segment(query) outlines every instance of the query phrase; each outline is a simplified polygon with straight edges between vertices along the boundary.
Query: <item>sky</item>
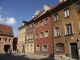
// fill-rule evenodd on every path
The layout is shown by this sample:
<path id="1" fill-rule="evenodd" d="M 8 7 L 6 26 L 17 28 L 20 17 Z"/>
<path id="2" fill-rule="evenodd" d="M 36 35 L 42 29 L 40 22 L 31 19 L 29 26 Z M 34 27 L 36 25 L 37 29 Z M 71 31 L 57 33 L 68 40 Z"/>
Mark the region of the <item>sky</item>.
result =
<path id="1" fill-rule="evenodd" d="M 54 6 L 57 2 L 58 4 L 58 0 L 0 0 L 0 24 L 3 24 L 8 25 L 13 27 L 14 36 L 17 37 L 18 33 L 18 28 L 20 27 L 23 20 L 28 21 L 29 21 L 33 18 L 31 17 L 34 16 L 35 12 L 39 10 L 42 10 L 44 5 L 48 5 L 49 7 Z"/>

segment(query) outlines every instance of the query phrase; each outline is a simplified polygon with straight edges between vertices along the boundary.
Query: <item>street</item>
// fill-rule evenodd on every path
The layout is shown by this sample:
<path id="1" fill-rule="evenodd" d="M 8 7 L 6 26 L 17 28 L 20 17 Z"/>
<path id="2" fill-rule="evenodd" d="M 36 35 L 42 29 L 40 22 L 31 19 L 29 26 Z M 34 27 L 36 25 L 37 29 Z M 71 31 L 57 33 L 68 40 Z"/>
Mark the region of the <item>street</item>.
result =
<path id="1" fill-rule="evenodd" d="M 31 59 L 27 57 L 24 56 L 26 55 L 20 55 L 18 56 L 17 54 L 17 56 L 13 54 L 12 55 L 0 54 L 0 60 L 53 60 L 53 59 L 49 57 L 50 58 L 38 59 Z"/>
<path id="2" fill-rule="evenodd" d="M 0 60 L 34 60 L 32 59 L 26 58 L 23 56 L 19 56 L 9 55 L 1 54 L 0 56 Z"/>

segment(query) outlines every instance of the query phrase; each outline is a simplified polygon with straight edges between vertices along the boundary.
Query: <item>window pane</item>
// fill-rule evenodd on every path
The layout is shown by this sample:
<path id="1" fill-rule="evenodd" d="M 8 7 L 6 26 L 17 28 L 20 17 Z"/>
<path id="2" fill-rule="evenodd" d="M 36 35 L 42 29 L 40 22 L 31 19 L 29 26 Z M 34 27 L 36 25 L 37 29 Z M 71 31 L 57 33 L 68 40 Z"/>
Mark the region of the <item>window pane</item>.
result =
<path id="1" fill-rule="evenodd" d="M 77 8 L 79 12 L 80 10 L 80 1 L 78 4 L 77 2 Z"/>
<path id="2" fill-rule="evenodd" d="M 56 51 L 60 51 L 63 52 L 64 50 L 64 44 L 60 43 L 56 44 Z"/>
<path id="3" fill-rule="evenodd" d="M 72 34 L 72 28 L 71 24 L 67 24 L 66 27 L 66 31 L 67 35 Z"/>
<path id="4" fill-rule="evenodd" d="M 48 37 L 48 31 L 45 31 L 45 37 Z"/>

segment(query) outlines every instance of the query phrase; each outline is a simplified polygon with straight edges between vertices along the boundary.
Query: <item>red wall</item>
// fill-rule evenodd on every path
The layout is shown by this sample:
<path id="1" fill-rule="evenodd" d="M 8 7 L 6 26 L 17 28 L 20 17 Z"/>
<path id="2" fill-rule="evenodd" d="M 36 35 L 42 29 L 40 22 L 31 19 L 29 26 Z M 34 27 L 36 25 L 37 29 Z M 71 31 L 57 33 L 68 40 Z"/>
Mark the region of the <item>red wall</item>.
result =
<path id="1" fill-rule="evenodd" d="M 53 54 L 53 41 L 52 36 L 53 38 L 52 33 L 53 33 L 52 30 L 52 21 L 50 17 L 48 17 L 48 24 L 46 26 L 45 24 L 42 26 L 41 27 L 39 23 L 38 22 L 39 26 L 40 27 L 35 28 L 35 32 L 38 33 L 38 39 L 36 40 L 35 38 L 34 43 L 34 48 L 35 54 L 47 54 L 48 55 Z M 43 44 L 48 44 L 48 52 L 43 52 L 41 51 L 42 45 Z M 43 36 L 45 37 L 44 38 L 40 38 L 40 33 L 43 32 L 43 33 L 48 30 L 48 37 Z M 37 52 L 36 49 L 36 44 L 39 44 L 40 46 L 40 51 Z"/>

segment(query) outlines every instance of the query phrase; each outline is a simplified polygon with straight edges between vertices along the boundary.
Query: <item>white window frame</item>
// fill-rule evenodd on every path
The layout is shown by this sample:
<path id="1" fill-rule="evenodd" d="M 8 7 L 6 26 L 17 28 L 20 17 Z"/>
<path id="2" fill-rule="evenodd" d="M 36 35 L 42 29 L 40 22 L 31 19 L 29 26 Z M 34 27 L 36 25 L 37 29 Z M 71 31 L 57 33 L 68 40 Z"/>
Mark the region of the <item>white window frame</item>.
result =
<path id="1" fill-rule="evenodd" d="M 48 37 L 49 36 L 49 32 L 47 31 L 45 31 L 45 37 Z"/>
<path id="2" fill-rule="evenodd" d="M 68 35 L 73 34 L 72 24 L 70 23 L 71 24 L 66 24 L 65 27 L 65 35 Z M 68 31 L 68 29 L 69 29 L 69 30 Z"/>
<path id="3" fill-rule="evenodd" d="M 35 39 L 38 39 L 38 33 L 35 34 Z"/>
<path id="4" fill-rule="evenodd" d="M 44 37 L 44 33 L 42 31 L 40 34 L 40 38 L 43 38 Z"/>
<path id="5" fill-rule="evenodd" d="M 54 17 L 54 21 L 58 21 L 59 19 L 58 14 L 55 14 Z"/>
<path id="6" fill-rule="evenodd" d="M 63 45 L 64 46 L 61 46 L 57 44 L 56 45 L 56 52 L 64 52 L 64 48 L 65 48 L 63 43 L 59 43 Z"/>
<path id="7" fill-rule="evenodd" d="M 44 23 L 44 24 L 48 24 L 48 18 L 45 18 Z"/>
<path id="8" fill-rule="evenodd" d="M 43 21 L 44 20 L 40 21 L 40 25 L 43 26 L 44 25 Z"/>
<path id="9" fill-rule="evenodd" d="M 58 37 L 61 36 L 61 32 L 60 27 L 55 27 L 54 30 L 54 37 Z"/>
<path id="10" fill-rule="evenodd" d="M 69 17 L 70 15 L 70 9 L 68 8 L 64 10 L 64 17 Z"/>
<path id="11" fill-rule="evenodd" d="M 40 51 L 40 45 L 38 44 L 36 44 L 36 50 L 36 51 Z M 39 47 L 37 47 L 37 45 L 39 45 Z"/>
<path id="12" fill-rule="evenodd" d="M 42 47 L 42 51 L 47 52 L 48 51 L 48 45 L 47 44 L 43 44 Z M 47 47 L 47 49 L 45 49 L 44 45 L 46 45 Z"/>

